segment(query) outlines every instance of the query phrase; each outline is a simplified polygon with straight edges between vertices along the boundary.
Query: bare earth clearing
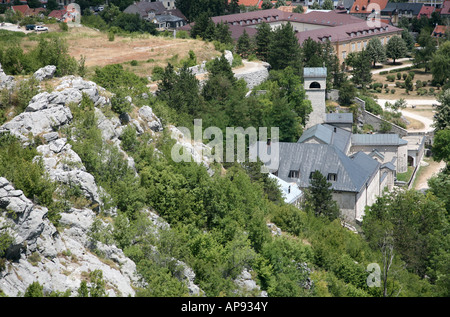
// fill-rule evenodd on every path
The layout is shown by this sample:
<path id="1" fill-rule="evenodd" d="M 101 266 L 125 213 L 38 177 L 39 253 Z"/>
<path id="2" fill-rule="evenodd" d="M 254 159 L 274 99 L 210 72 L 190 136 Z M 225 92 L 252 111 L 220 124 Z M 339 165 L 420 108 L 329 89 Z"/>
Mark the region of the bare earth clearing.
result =
<path id="1" fill-rule="evenodd" d="M 196 55 L 198 63 L 212 58 L 219 55 L 212 44 L 192 39 L 176 39 L 169 37 L 142 35 L 134 37 L 122 37 L 116 35 L 114 41 L 108 41 L 107 34 L 99 32 L 95 30 L 83 27 L 70 29 L 70 35 L 66 37 L 67 42 L 69 46 L 69 54 L 80 60 L 82 55 L 86 58 L 85 62 L 87 67 L 105 66 L 111 64 L 121 64 L 130 62 L 134 60 L 139 62 L 138 66 L 132 66 L 132 71 L 141 76 L 150 75 L 152 69 L 156 66 L 160 66 L 164 67 L 170 62 L 175 63 L 182 59 L 187 57 L 189 50 L 193 50 Z"/>

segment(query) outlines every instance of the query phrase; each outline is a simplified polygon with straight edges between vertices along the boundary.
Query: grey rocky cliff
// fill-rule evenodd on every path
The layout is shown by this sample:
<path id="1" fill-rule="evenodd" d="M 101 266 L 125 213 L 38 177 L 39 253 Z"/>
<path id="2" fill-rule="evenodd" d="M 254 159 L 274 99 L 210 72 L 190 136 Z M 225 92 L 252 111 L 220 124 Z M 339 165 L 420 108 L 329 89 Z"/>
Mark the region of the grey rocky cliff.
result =
<path id="1" fill-rule="evenodd" d="M 87 233 L 95 218 L 95 213 L 89 209 L 71 209 L 69 213 L 63 213 L 60 222 L 66 229 L 58 231 L 46 217 L 48 210 L 35 204 L 25 197 L 21 191 L 17 190 L 4 178 L 0 178 L 0 233 L 6 232 L 15 239 L 13 243 L 7 250 L 8 263 L 5 270 L 0 272 L 0 289 L 8 296 L 17 296 L 24 293 L 27 287 L 33 282 L 38 281 L 44 288 L 44 292 L 61 291 L 69 290 L 72 296 L 76 296 L 81 281 L 84 275 L 94 270 L 101 270 L 107 286 L 108 296 L 134 296 L 133 284 L 138 286 L 136 268 L 133 262 L 124 256 L 122 251 L 114 246 L 103 246 L 105 256 L 111 260 L 112 264 L 107 264 L 90 251 Z"/>
<path id="2" fill-rule="evenodd" d="M 60 84 L 51 92 L 42 92 L 33 97 L 24 112 L 0 126 L 0 133 L 9 133 L 18 137 L 24 145 L 30 144 L 30 137 L 40 137 L 44 144 L 37 147 L 38 156 L 34 160 L 41 160 L 50 179 L 60 184 L 78 185 L 84 195 L 92 204 L 87 208 L 78 209 L 74 208 L 62 213 L 60 221 L 61 228 L 57 228 L 47 219 L 48 209 L 35 204 L 5 178 L 0 178 L 0 235 L 7 232 L 14 240 L 7 250 L 6 268 L 0 272 L 0 289 L 5 295 L 13 297 L 22 295 L 31 283 L 37 281 L 43 286 L 45 293 L 56 291 L 63 292 L 69 290 L 72 296 L 76 296 L 80 283 L 89 272 L 101 269 L 109 296 L 134 296 L 136 287 L 141 286 L 135 263 L 125 256 L 122 250 L 113 245 L 108 245 L 97 242 L 94 249 L 104 256 L 100 258 L 94 250 L 88 234 L 92 225 L 97 218 L 97 206 L 102 207 L 102 198 L 105 194 L 104 190 L 96 184 L 95 179 L 85 168 L 81 159 L 62 135 L 62 128 L 70 128 L 73 117 L 69 107 L 70 103 L 79 103 L 84 93 L 94 102 L 98 127 L 102 132 L 103 141 L 115 145 L 128 161 L 130 166 L 134 166 L 133 159 L 122 150 L 120 137 L 125 125 L 117 116 L 106 117 L 101 109 L 110 104 L 104 89 L 94 83 L 75 76 L 68 76 L 61 79 Z M 142 106 L 127 123 L 135 126 L 138 134 L 148 132 L 154 136 L 163 130 L 162 123 L 149 106 Z M 182 269 L 179 279 L 185 281 L 191 295 L 200 297 L 203 293 L 194 282 L 195 274 L 185 263 L 175 260 Z M 156 230 L 167 228 L 168 224 L 154 212 L 147 211 L 154 224 Z"/>

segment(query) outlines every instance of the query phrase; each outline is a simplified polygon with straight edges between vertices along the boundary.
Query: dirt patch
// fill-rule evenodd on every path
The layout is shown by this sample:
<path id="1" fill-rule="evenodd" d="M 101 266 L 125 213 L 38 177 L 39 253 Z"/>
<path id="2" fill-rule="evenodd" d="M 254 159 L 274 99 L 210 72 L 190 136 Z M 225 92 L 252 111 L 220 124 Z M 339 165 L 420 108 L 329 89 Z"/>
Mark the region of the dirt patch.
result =
<path id="1" fill-rule="evenodd" d="M 409 123 L 407 126 L 407 130 L 421 130 L 425 128 L 425 124 L 424 123 L 420 121 L 407 116 L 406 114 L 405 117 L 409 122 Z"/>
<path id="2" fill-rule="evenodd" d="M 427 189 L 428 187 L 428 183 L 427 183 L 429 179 L 439 173 L 445 166 L 445 162 L 441 161 L 442 162 L 437 162 L 432 159 L 427 158 L 423 158 L 423 162 L 425 162 L 425 166 L 420 166 L 415 180 L 414 183 L 414 189 L 418 190 L 423 189 Z"/>
<path id="3" fill-rule="evenodd" d="M 111 64 L 122 64 L 130 62 L 134 60 L 138 62 L 138 66 L 129 66 L 132 71 L 140 75 L 149 75 L 155 66 L 165 67 L 169 61 L 174 64 L 187 57 L 190 49 L 196 54 L 198 63 L 210 59 L 219 55 L 212 44 L 192 39 L 178 39 L 148 35 L 141 35 L 129 37 L 115 36 L 114 41 L 109 41 L 107 34 L 91 29 L 83 27 L 70 29 L 70 35 L 66 36 L 66 40 L 69 46 L 69 54 L 77 59 L 85 56 L 85 63 L 87 67 L 105 66 Z"/>

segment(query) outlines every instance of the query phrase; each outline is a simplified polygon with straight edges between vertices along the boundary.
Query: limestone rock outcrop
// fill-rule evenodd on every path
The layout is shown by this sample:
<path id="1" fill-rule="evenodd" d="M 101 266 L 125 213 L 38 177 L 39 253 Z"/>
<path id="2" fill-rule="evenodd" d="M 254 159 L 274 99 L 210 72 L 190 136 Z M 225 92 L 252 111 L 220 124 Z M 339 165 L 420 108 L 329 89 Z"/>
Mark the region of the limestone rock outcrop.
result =
<path id="1" fill-rule="evenodd" d="M 14 88 L 15 84 L 15 81 L 13 76 L 10 76 L 5 74 L 1 65 L 0 63 L 0 89 L 5 89 L 3 88 L 10 89 Z"/>
<path id="2" fill-rule="evenodd" d="M 41 68 L 36 71 L 33 75 L 33 77 L 39 81 L 40 81 L 53 78 L 55 74 L 56 70 L 56 66 L 52 65 L 48 65 L 46 66 Z"/>
<path id="3" fill-rule="evenodd" d="M 43 286 L 45 294 L 54 291 L 62 292 L 69 290 L 72 296 L 76 296 L 83 276 L 97 269 L 102 271 L 107 291 L 109 296 L 133 296 L 135 292 L 132 285 L 138 285 L 138 278 L 135 265 L 132 261 L 124 256 L 122 251 L 114 246 L 101 245 L 102 254 L 112 263 L 108 264 L 90 251 L 87 234 L 95 218 L 95 213 L 89 209 L 72 209 L 67 213 L 62 213 L 60 222 L 66 229 L 58 231 L 46 216 L 48 212 L 47 208 L 36 205 L 23 195 L 22 191 L 16 190 L 8 180 L 0 177 L 0 234 L 6 233 L 13 238 L 13 242 L 6 252 L 8 263 L 5 269 L 0 272 L 0 289 L 8 296 L 17 296 L 24 293 L 28 286 L 33 282 L 37 281 Z"/>

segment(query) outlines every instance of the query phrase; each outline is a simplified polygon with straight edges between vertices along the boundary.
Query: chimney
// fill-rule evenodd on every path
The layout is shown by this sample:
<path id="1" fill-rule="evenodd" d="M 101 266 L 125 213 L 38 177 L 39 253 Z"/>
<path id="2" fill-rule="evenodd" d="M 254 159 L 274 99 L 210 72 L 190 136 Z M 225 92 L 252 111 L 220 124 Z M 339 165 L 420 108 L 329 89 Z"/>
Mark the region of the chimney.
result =
<path id="1" fill-rule="evenodd" d="M 291 186 L 290 184 L 288 187 L 288 194 L 290 194 Z"/>

